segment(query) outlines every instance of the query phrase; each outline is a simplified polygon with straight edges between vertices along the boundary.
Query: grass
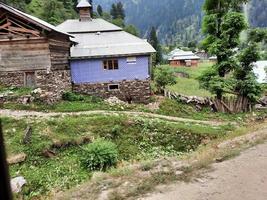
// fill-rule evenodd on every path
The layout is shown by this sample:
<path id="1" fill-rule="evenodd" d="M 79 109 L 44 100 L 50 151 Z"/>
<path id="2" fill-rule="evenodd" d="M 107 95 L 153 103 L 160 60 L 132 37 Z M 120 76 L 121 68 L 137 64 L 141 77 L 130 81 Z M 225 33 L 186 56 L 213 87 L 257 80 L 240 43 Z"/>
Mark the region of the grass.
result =
<path id="1" fill-rule="evenodd" d="M 193 105 L 184 104 L 176 101 L 177 100 L 164 99 L 166 100 L 162 101 L 159 107 L 159 110 L 155 111 L 159 114 L 177 117 L 188 118 L 199 120 L 209 120 L 218 121 L 233 122 L 242 123 L 244 122 L 246 118 L 250 117 L 251 113 L 250 114 L 246 113 L 232 114 L 222 113 L 212 112 L 210 108 L 204 108 L 200 111 L 196 109 Z M 259 113 L 256 114 L 260 114 L 260 112 Z"/>
<path id="2" fill-rule="evenodd" d="M 199 96 L 204 97 L 211 96 L 210 92 L 206 91 L 208 90 L 201 89 L 199 83 L 197 79 L 203 72 L 209 69 L 212 65 L 211 63 L 200 63 L 198 67 L 191 67 L 193 68 L 185 67 L 178 67 L 173 69 L 175 70 L 173 71 L 182 73 L 190 75 L 189 76 L 189 78 L 184 78 L 180 77 L 176 79 L 177 81 L 176 85 L 170 86 L 167 88 L 171 91 L 178 92 L 178 93 L 190 96 Z"/>
<path id="3" fill-rule="evenodd" d="M 32 90 L 32 88 L 22 87 L 16 88 L 18 87 L 5 87 L 0 85 L 0 94 L 9 93 L 10 93 L 14 96 L 21 96 L 30 94 Z"/>
<path id="4" fill-rule="evenodd" d="M 17 120 L 9 118 L 2 118 L 6 145 L 8 154 L 10 156 L 23 152 L 27 154 L 27 159 L 25 162 L 11 166 L 11 177 L 24 176 L 28 183 L 24 189 L 22 194 L 24 199 L 38 198 L 53 191 L 63 190 L 71 188 L 91 178 L 92 173 L 83 168 L 80 164 L 80 158 L 82 155 L 82 148 L 74 143 L 64 148 L 56 149 L 52 149 L 57 155 L 52 158 L 45 158 L 42 153 L 44 149 L 51 149 L 51 145 L 56 142 L 61 142 L 76 141 L 85 136 L 93 139 L 102 138 L 113 142 L 118 146 L 120 162 L 127 161 L 153 159 L 163 156 L 171 156 L 195 150 L 206 138 L 212 140 L 223 136 L 232 129 L 223 126 L 219 127 L 206 126 L 197 124 L 173 123 L 169 123 L 158 120 L 145 120 L 140 118 L 132 119 L 122 115 L 113 117 L 97 115 L 95 116 L 65 117 L 31 121 L 26 120 Z M 24 131 L 29 124 L 33 127 L 33 133 L 30 144 L 26 145 L 22 145 L 22 139 L 24 135 Z M 115 177 L 124 174 L 131 174 L 130 170 L 117 170 L 113 169 L 109 173 Z"/>

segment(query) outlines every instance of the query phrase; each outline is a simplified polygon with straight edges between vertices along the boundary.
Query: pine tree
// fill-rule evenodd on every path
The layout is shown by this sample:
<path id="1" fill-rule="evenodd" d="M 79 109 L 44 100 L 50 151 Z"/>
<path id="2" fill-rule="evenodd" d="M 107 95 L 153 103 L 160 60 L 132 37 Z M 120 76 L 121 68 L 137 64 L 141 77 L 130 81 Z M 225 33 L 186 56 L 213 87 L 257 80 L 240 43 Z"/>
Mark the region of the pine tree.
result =
<path id="1" fill-rule="evenodd" d="M 98 4 L 97 8 L 97 12 L 99 16 L 103 16 L 103 10 L 100 4 L 99 6 Z"/>
<path id="2" fill-rule="evenodd" d="M 116 4 L 113 3 L 111 7 L 110 14 L 111 15 L 113 19 L 117 19 L 118 17 L 118 13 Z"/>
<path id="3" fill-rule="evenodd" d="M 162 61 L 162 52 L 160 44 L 158 40 L 156 29 L 154 26 L 151 29 L 149 38 L 149 42 L 154 48 L 157 51 L 154 59 L 155 64 L 160 64 Z"/>
<path id="4" fill-rule="evenodd" d="M 121 2 L 118 2 L 116 6 L 117 6 L 117 14 L 118 14 L 117 18 L 120 18 L 124 20 L 125 18 L 125 13 L 123 5 Z"/>

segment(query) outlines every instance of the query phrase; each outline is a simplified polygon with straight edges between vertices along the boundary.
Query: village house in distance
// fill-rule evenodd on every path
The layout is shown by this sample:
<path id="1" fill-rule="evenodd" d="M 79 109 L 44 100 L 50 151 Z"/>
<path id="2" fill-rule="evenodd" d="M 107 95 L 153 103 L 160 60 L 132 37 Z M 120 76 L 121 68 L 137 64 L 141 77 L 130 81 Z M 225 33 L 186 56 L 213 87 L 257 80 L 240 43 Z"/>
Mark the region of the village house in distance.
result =
<path id="1" fill-rule="evenodd" d="M 24 13 L 0 2 L 0 84 L 7 86 L 40 88 L 46 92 L 50 99 L 57 99 L 61 98 L 63 92 L 71 89 L 70 70 L 69 66 L 70 46 L 71 46 L 70 35 L 67 34 L 58 30 L 53 26 L 37 18 Z"/>
<path id="2" fill-rule="evenodd" d="M 71 57 L 70 64 L 73 89 L 75 92 L 100 96 L 106 98 L 116 96 L 122 100 L 130 102 L 148 102 L 151 94 L 150 84 L 151 62 L 151 54 L 155 52 L 152 46 L 146 41 L 130 34 L 124 31 L 119 27 L 112 24 L 102 19 L 92 19 L 92 7 L 87 0 L 80 0 L 77 6 L 79 13 L 79 19 L 68 20 L 59 25 L 57 28 L 62 31 L 71 34 L 74 38 L 75 45 L 71 49 Z"/>
<path id="3" fill-rule="evenodd" d="M 193 67 L 198 66 L 200 59 L 200 57 L 195 54 L 191 51 L 184 51 L 180 49 L 176 49 L 171 52 L 168 61 L 169 59 L 169 64 L 174 67 L 179 67 L 183 66 L 188 67 Z"/>

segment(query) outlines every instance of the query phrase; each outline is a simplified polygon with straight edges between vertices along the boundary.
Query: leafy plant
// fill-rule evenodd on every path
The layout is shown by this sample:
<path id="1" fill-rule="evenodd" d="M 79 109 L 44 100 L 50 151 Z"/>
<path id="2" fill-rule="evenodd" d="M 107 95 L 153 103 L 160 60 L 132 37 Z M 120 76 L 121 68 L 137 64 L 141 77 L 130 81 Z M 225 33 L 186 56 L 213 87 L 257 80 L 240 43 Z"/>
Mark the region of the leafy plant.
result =
<path id="1" fill-rule="evenodd" d="M 68 101 L 84 101 L 85 99 L 85 97 L 81 95 L 75 94 L 77 93 L 69 92 L 65 92 L 62 96 L 63 100 Z"/>
<path id="2" fill-rule="evenodd" d="M 100 140 L 96 140 L 96 141 L 90 144 L 83 148 L 84 150 L 83 157 L 81 161 L 82 165 L 86 168 L 91 171 L 100 170 L 100 171 L 104 171 L 111 167 L 116 166 L 118 159 L 118 153 L 117 146 L 113 143 L 109 141 Z"/>
<path id="3" fill-rule="evenodd" d="M 159 66 L 161 67 L 156 67 L 154 73 L 154 80 L 156 88 L 159 93 L 163 93 L 167 85 L 168 86 L 176 84 L 176 77 L 173 70 L 169 67 Z"/>

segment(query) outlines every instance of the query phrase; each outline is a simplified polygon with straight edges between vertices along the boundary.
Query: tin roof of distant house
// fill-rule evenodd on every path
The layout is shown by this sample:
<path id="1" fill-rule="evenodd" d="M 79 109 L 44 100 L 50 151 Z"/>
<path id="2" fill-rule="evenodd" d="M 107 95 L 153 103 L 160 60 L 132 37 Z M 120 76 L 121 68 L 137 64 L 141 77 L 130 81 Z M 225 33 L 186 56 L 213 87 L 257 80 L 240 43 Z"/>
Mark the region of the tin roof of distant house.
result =
<path id="1" fill-rule="evenodd" d="M 25 13 L 12 7 L 0 2 L 0 8 L 2 8 L 8 11 L 13 14 L 18 16 L 21 17 L 21 18 L 31 22 L 31 23 L 35 24 L 40 27 L 48 31 L 52 31 L 52 30 L 56 32 L 71 36 L 68 33 L 58 29 L 58 28 L 38 18 Z"/>
<path id="2" fill-rule="evenodd" d="M 98 18 L 99 19 L 93 19 L 89 21 L 81 21 L 77 19 L 68 20 L 64 22 L 58 26 L 57 27 L 59 30 L 70 33 L 70 34 L 83 33 L 101 32 L 112 31 L 120 31 L 123 29 L 106 21 Z"/>
<path id="3" fill-rule="evenodd" d="M 200 57 L 196 55 L 191 51 L 185 51 L 178 49 L 175 50 L 171 52 L 169 57 L 169 61 L 174 60 L 199 60 L 200 58 Z"/>
<path id="4" fill-rule="evenodd" d="M 142 55 L 153 53 L 155 52 L 154 48 L 145 40 L 141 39 L 126 32 L 122 31 L 117 31 L 113 32 L 103 32 L 83 34 L 75 34 L 75 40 L 78 44 L 71 48 L 71 55 L 72 59 L 87 58 L 107 57 L 129 55 L 137 55 L 144 54 Z"/>
<path id="5" fill-rule="evenodd" d="M 92 7 L 92 5 L 86 0 L 80 0 L 77 6 L 77 8 L 85 8 Z"/>

